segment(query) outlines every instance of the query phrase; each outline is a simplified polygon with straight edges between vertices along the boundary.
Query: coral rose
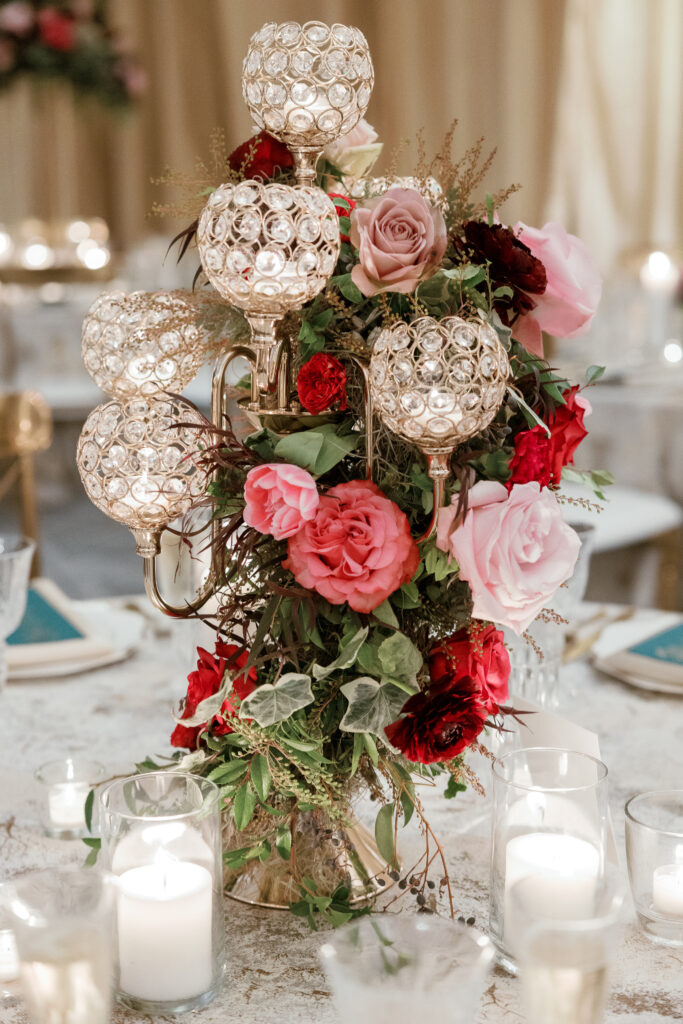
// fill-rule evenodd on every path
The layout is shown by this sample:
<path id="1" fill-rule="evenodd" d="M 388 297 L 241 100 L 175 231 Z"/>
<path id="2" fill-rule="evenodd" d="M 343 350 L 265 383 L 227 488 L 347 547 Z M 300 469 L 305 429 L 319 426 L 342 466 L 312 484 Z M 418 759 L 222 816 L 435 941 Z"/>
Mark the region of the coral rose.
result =
<path id="1" fill-rule="evenodd" d="M 373 296 L 386 291 L 412 293 L 421 280 L 430 276 L 438 267 L 446 249 L 447 233 L 443 216 L 438 208 L 430 206 L 416 189 L 393 188 L 381 196 L 366 201 L 355 208 L 351 216 L 350 242 L 359 250 L 359 262 L 352 270 L 352 280 L 364 295 Z"/>
<path id="2" fill-rule="evenodd" d="M 469 491 L 469 510 L 464 520 L 457 525 L 457 500 L 438 514 L 437 547 L 450 553 L 460 564 L 460 577 L 468 582 L 473 595 L 473 616 L 500 623 L 520 634 L 526 629 L 562 583 L 571 576 L 580 548 L 579 536 L 564 522 L 558 501 L 548 489 L 542 490 L 537 482 L 514 485 L 509 494 L 503 484 L 481 480 Z"/>
<path id="3" fill-rule="evenodd" d="M 282 540 L 292 536 L 308 521 L 314 518 L 319 501 L 319 496 L 315 480 L 306 470 L 291 464 L 265 464 L 248 471 L 244 494 L 246 503 L 243 515 L 244 523 L 265 534 L 272 534 L 275 539 Z"/>
<path id="4" fill-rule="evenodd" d="M 346 372 L 341 362 L 328 354 L 322 352 L 314 354 L 299 370 L 296 383 L 299 400 L 306 411 L 312 414 L 318 414 L 329 409 L 338 401 L 340 410 L 347 410 L 346 383 Z"/>
<path id="5" fill-rule="evenodd" d="M 548 222 L 539 230 L 518 222 L 514 229 L 516 235 L 545 266 L 547 286 L 543 294 L 535 299 L 535 308 L 517 321 L 513 327 L 513 337 L 534 354 L 543 356 L 542 330 L 562 338 L 571 338 L 585 333 L 595 314 L 601 297 L 602 281 L 597 267 L 583 242 L 575 236 L 570 234 L 558 223 Z"/>
<path id="6" fill-rule="evenodd" d="M 191 718 L 202 701 L 218 692 L 223 682 L 226 669 L 232 673 L 243 667 L 248 657 L 248 652 L 234 645 L 216 641 L 215 656 L 201 648 L 197 649 L 198 656 L 197 669 L 188 675 L 188 689 L 182 719 Z M 209 722 L 196 726 L 188 727 L 178 724 L 172 733 L 170 742 L 172 746 L 193 750 L 197 749 L 199 735 L 209 727 Z M 235 713 L 235 709 L 229 697 L 222 704 L 221 713 L 212 719 L 211 730 L 215 735 L 225 735 L 233 731 L 229 721 L 230 716 Z M 232 680 L 232 693 L 242 700 L 255 689 L 257 677 L 256 670 L 253 666 L 246 675 L 242 673 Z"/>
<path id="7" fill-rule="evenodd" d="M 429 670 L 432 683 L 454 683 L 466 678 L 472 679 L 479 687 L 480 699 L 489 714 L 495 714 L 508 697 L 508 683 L 510 672 L 510 658 L 504 643 L 503 633 L 491 625 L 485 625 L 480 629 L 462 629 L 433 647 L 428 656 Z"/>
<path id="8" fill-rule="evenodd" d="M 290 538 L 288 545 L 288 556 L 282 565 L 291 571 L 302 586 L 314 590 L 333 604 L 347 603 L 357 612 L 371 612 L 403 584 L 411 580 L 419 565 L 419 554 L 405 515 L 374 483 L 364 480 L 356 480 L 335 486 L 322 496 L 315 518 L 304 525 L 300 532 Z"/>
<path id="9" fill-rule="evenodd" d="M 482 731 L 487 718 L 487 712 L 481 700 L 480 689 L 476 682 L 466 676 L 455 682 L 432 684 L 428 690 L 416 694 L 407 701 L 402 710 L 402 718 L 386 727 L 385 732 L 391 744 L 402 752 L 409 761 L 425 764 L 450 761 L 470 745 Z"/>

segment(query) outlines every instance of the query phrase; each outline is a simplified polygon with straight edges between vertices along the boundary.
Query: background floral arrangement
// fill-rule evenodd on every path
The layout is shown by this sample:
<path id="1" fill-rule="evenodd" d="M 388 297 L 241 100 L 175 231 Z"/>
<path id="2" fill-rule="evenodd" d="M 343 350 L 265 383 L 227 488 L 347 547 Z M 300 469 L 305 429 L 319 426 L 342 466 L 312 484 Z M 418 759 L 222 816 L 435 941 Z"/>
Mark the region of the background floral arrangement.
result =
<path id="1" fill-rule="evenodd" d="M 4 0 L 0 5 L 0 89 L 9 87 L 21 75 L 30 75 L 45 79 L 61 78 L 69 80 L 78 94 L 92 95 L 108 106 L 126 107 L 146 91 L 146 77 L 143 69 L 124 41 L 109 25 L 105 0 Z"/>
<path id="2" fill-rule="evenodd" d="M 222 430 L 208 427 L 197 457 L 211 481 L 206 501 L 222 524 L 216 542 L 224 567 L 215 651 L 201 650 L 171 742 L 191 753 L 177 756 L 177 766 L 206 775 L 221 787 L 235 840 L 225 859 L 235 872 L 256 861 L 289 860 L 299 894 L 292 908 L 315 923 L 317 913 L 336 924 L 349 918 L 348 889 L 325 890 L 296 857 L 296 814 L 314 812 L 332 829 L 348 824 L 351 798 L 360 788 L 379 804 L 374 833 L 380 852 L 395 873 L 399 824 L 418 817 L 426 850 L 406 876 L 421 908 L 434 908 L 441 892 L 452 894 L 443 852 L 422 810 L 418 786 L 444 784 L 447 799 L 476 781 L 464 758 L 488 728 L 503 729 L 508 706 L 509 659 L 500 625 L 522 634 L 572 572 L 581 542 L 563 519 L 555 490 L 564 476 L 585 480 L 599 493 L 610 475 L 572 468 L 591 408 L 582 390 L 602 372 L 591 366 L 582 388 L 556 374 L 543 356 L 543 330 L 569 337 L 587 329 L 600 297 L 600 277 L 582 243 L 557 224 L 506 226 L 497 212 L 513 188 L 476 200 L 475 193 L 491 164 L 479 143 L 454 162 L 451 128 L 437 157 L 428 162 L 421 141 L 414 177 L 368 175 L 381 147 L 373 129 L 363 120 L 352 133 L 327 150 L 318 173 L 338 212 L 341 247 L 336 270 L 323 294 L 281 323 L 295 350 L 294 419 L 284 434 L 258 423 L 241 437 L 228 421 Z M 487 427 L 454 449 L 444 508 L 433 510 L 433 484 L 416 448 L 379 424 L 374 437 L 372 479 L 365 459 L 364 368 L 383 330 L 457 316 L 473 325 L 489 324 L 507 353 L 511 373 L 503 402 Z M 220 181 L 293 182 L 290 150 L 263 132 L 227 155 L 216 138 L 212 166 L 198 164 L 195 175 L 166 177 L 184 188 L 193 216 Z M 182 255 L 194 241 L 197 219 L 179 237 Z"/>

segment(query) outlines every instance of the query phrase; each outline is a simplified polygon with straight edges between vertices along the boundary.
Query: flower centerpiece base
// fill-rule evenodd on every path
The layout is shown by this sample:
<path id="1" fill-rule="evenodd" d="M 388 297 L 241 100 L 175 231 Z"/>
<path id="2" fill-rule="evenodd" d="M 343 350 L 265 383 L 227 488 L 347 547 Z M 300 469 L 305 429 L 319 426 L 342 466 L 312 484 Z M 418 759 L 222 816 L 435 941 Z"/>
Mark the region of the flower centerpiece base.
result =
<path id="1" fill-rule="evenodd" d="M 368 830 L 351 816 L 345 825 L 332 821 L 323 811 L 296 812 L 291 825 L 292 849 L 288 860 L 283 859 L 275 849 L 265 861 L 254 859 L 238 870 L 224 869 L 225 894 L 238 901 L 270 909 L 289 909 L 301 899 L 312 880 L 317 896 L 331 896 L 342 887 L 346 890 L 344 902 L 356 907 L 373 901 L 380 893 L 389 889 L 394 883 L 385 860 L 380 854 L 374 839 Z M 244 845 L 244 833 L 237 832 L 231 818 L 224 823 L 224 849 Z"/>

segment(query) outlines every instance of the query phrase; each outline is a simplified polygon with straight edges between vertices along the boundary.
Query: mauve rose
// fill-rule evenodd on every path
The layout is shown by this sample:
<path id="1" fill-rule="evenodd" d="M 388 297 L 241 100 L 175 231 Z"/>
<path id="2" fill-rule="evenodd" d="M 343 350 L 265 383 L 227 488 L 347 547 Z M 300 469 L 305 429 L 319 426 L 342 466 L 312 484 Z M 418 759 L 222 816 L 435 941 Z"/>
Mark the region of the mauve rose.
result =
<path id="1" fill-rule="evenodd" d="M 534 296 L 535 308 L 517 320 L 513 327 L 513 337 L 534 354 L 543 356 L 542 330 L 558 337 L 571 338 L 586 332 L 595 314 L 601 297 L 602 281 L 597 267 L 583 242 L 575 236 L 570 234 L 558 223 L 548 222 L 539 230 L 518 222 L 514 228 L 515 234 L 544 265 L 547 278 L 547 288 L 541 296 Z"/>
<path id="2" fill-rule="evenodd" d="M 559 504 L 550 490 L 540 488 L 537 482 L 514 485 L 509 493 L 503 484 L 481 480 L 469 491 L 469 510 L 464 520 L 457 526 L 457 496 L 452 505 L 439 511 L 436 547 L 451 554 L 460 564 L 460 577 L 468 582 L 473 595 L 473 617 L 507 625 L 519 635 L 526 629 L 564 581 L 572 575 L 580 547 L 579 537 L 563 520 Z"/>
<path id="3" fill-rule="evenodd" d="M 14 1 L 0 6 L 0 29 L 18 36 L 23 36 L 29 33 L 35 24 L 35 13 L 31 5 L 21 0 L 12 0 Z"/>
<path id="4" fill-rule="evenodd" d="M 347 603 L 357 612 L 371 612 L 403 584 L 411 580 L 419 565 L 419 553 L 405 515 L 375 484 L 366 480 L 355 480 L 334 486 L 322 497 L 314 520 L 304 524 L 302 529 L 288 540 L 288 556 L 282 565 L 291 571 L 302 586 L 314 590 L 333 604 Z"/>
<path id="5" fill-rule="evenodd" d="M 420 281 L 432 275 L 437 268 L 446 249 L 447 233 L 443 216 L 438 208 L 430 206 L 417 190 L 394 188 L 380 196 L 366 201 L 355 208 L 351 216 L 350 242 L 359 250 L 359 264 L 352 268 L 352 280 L 364 295 L 371 296 L 387 291 L 412 293 Z"/>
<path id="6" fill-rule="evenodd" d="M 291 464 L 265 464 L 248 471 L 244 492 L 246 504 L 243 514 L 243 522 L 264 534 L 272 534 L 275 539 L 282 540 L 290 537 L 300 530 L 306 521 L 313 519 L 320 500 L 315 480 L 306 470 Z"/>

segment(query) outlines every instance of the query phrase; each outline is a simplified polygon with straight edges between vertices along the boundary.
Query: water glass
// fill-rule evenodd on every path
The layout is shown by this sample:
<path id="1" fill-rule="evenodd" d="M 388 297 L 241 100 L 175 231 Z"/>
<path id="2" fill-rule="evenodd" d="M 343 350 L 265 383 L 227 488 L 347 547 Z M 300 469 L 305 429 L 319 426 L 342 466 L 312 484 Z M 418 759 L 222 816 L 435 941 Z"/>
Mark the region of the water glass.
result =
<path id="1" fill-rule="evenodd" d="M 112 879 L 94 869 L 61 867 L 26 875 L 9 885 L 8 904 L 20 962 L 20 977 L 26 1009 L 32 1024 L 108 1024 L 110 1017 L 113 956 L 113 917 L 114 897 Z"/>
<path id="2" fill-rule="evenodd" d="M 10 916 L 6 903 L 8 886 L 0 884 L 0 1008 L 15 1005 L 19 991 L 19 958 Z"/>
<path id="3" fill-rule="evenodd" d="M 493 787 L 490 899 L 490 935 L 498 951 L 500 964 L 513 973 L 517 973 L 508 933 L 509 901 L 512 885 L 525 878 L 532 879 L 539 899 L 548 913 L 557 918 L 585 915 L 593 904 L 597 883 L 605 876 L 608 829 L 607 768 L 602 762 L 579 752 L 553 748 L 533 747 L 512 751 L 494 763 L 492 773 Z"/>
<path id="4" fill-rule="evenodd" d="M 87 834 L 85 815 L 85 802 L 92 787 L 103 779 L 105 771 L 103 766 L 97 761 L 76 757 L 71 757 L 48 762 L 39 768 L 34 775 L 43 788 L 42 819 L 45 834 L 53 838 L 72 839 L 83 837 Z"/>
<path id="5" fill-rule="evenodd" d="M 6 639 L 19 627 L 25 611 L 31 563 L 35 549 L 35 542 L 27 538 L 5 535 L 0 537 L 0 693 L 4 687 L 7 677 L 6 648 Z"/>
<path id="6" fill-rule="evenodd" d="M 333 934 L 320 950 L 321 959 L 333 991 L 333 998 L 340 1020 L 363 1024 L 415 1024 L 415 1020 L 425 1020 L 432 1024 L 470 1024 L 474 1019 L 495 952 L 489 940 L 472 928 L 433 915 L 404 913 L 399 915 L 376 915 L 359 919 L 346 925 Z"/>
<path id="7" fill-rule="evenodd" d="M 151 1015 L 176 1014 L 208 1005 L 221 986 L 225 965 L 221 838 L 219 789 L 211 781 L 188 774 L 160 770 L 113 782 L 100 793 L 100 824 L 103 864 L 117 879 L 117 955 L 116 973 L 117 999 L 124 1005 Z"/>
<path id="8" fill-rule="evenodd" d="M 639 921 L 646 935 L 656 942 L 671 946 L 683 946 L 683 790 L 650 791 L 633 797 L 626 803 L 626 853 L 630 885 Z"/>
<path id="9" fill-rule="evenodd" d="M 619 914 L 623 900 L 623 889 L 616 869 L 610 869 L 594 887 L 591 904 L 569 908 L 571 914 L 557 917 L 552 914 L 553 907 L 545 903 L 534 878 L 524 878 L 513 884 L 509 892 L 507 931 L 512 949 L 519 967 L 525 1018 L 531 1024 L 598 1024 L 602 1021 L 608 991 L 609 967 L 614 957 L 619 931 Z"/>

